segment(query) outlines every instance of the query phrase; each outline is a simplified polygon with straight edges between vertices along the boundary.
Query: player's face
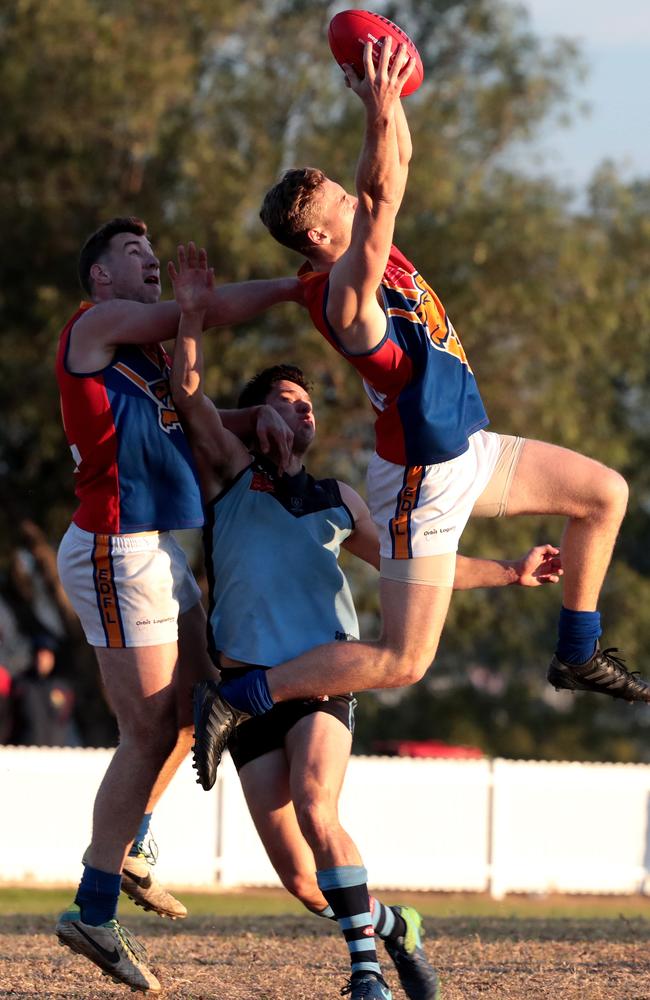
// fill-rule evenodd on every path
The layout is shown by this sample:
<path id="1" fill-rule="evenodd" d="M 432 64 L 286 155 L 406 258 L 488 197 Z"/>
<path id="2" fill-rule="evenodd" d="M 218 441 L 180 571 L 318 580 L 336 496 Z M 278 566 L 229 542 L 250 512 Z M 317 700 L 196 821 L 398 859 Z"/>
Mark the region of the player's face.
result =
<path id="1" fill-rule="evenodd" d="M 330 243 L 343 251 L 348 247 L 351 237 L 352 225 L 358 202 L 357 197 L 350 194 L 339 184 L 326 177 L 319 187 L 315 196 L 318 200 L 317 209 L 320 227 L 326 232 Z"/>
<path id="2" fill-rule="evenodd" d="M 116 298 L 140 302 L 148 304 L 158 302 L 161 293 L 160 274 L 160 264 L 146 236 L 141 236 L 129 233 L 118 233 L 111 239 L 108 253 L 102 261 L 102 265 L 110 276 L 113 295 Z"/>
<path id="3" fill-rule="evenodd" d="M 294 454 L 299 455 L 304 454 L 313 441 L 315 434 L 315 420 L 310 396 L 304 389 L 291 381 L 281 380 L 273 385 L 266 399 L 266 404 L 270 406 L 283 418 L 294 434 L 293 447 Z"/>

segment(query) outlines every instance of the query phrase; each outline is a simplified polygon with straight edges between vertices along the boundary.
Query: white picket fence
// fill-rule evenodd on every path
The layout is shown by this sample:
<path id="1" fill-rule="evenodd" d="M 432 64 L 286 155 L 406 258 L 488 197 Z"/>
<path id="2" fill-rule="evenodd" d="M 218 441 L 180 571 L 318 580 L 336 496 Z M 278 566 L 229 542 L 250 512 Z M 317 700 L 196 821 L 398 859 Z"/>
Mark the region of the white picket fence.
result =
<path id="1" fill-rule="evenodd" d="M 428 760 L 352 757 L 340 806 L 343 822 L 359 845 L 373 887 L 451 891 L 488 891 L 497 897 L 512 892 L 542 892 L 634 894 L 650 890 L 650 766 L 495 760 Z M 89 839 L 93 797 L 113 751 L 0 747 L 0 884 L 74 885 L 79 879 L 81 854 Z M 187 760 L 155 811 L 153 829 L 161 850 L 157 874 L 169 886 L 212 888 L 279 885 L 249 818 L 232 762 L 225 762 L 214 790 L 207 794 L 200 789 Z"/>

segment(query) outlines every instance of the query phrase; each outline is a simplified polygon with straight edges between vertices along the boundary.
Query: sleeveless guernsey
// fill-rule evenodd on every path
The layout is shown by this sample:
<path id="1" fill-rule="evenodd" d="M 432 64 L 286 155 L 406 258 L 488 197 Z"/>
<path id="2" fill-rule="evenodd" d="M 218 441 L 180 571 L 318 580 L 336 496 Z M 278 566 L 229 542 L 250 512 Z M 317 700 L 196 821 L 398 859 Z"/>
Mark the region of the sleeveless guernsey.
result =
<path id="1" fill-rule="evenodd" d="M 469 436 L 489 423 L 471 368 L 457 334 L 436 294 L 397 248 L 393 247 L 380 285 L 383 308 L 387 318 L 387 331 L 380 344 L 367 353 L 352 356 L 344 349 L 326 317 L 329 274 L 311 270 L 308 263 L 298 273 L 305 285 L 305 299 L 315 326 L 334 348 L 356 368 L 363 378 L 366 392 L 376 413 L 376 451 L 381 458 L 402 466 L 425 466 L 449 461 L 467 450 Z"/>
<path id="2" fill-rule="evenodd" d="M 316 646 L 349 635 L 358 638 L 358 624 L 348 583 L 336 560 L 341 544 L 354 528 L 353 517 L 341 497 L 338 484 L 334 479 L 316 480 L 303 469 L 298 475 L 278 478 L 262 463 L 254 460 L 228 488 L 207 505 L 204 537 L 210 599 L 208 638 L 213 656 L 219 651 L 245 663 L 271 667 Z"/>
<path id="3" fill-rule="evenodd" d="M 75 492 L 80 504 L 72 519 L 82 529 L 93 533 L 122 534 L 196 527 L 203 523 L 201 499 L 192 457 L 172 401 L 169 383 L 169 358 L 160 346 L 119 345 L 110 364 L 102 370 L 88 374 L 73 374 L 67 368 L 67 358 L 71 331 L 76 321 L 93 304 L 83 303 L 61 332 L 56 361 L 56 374 L 59 387 L 64 428 L 75 462 Z"/>

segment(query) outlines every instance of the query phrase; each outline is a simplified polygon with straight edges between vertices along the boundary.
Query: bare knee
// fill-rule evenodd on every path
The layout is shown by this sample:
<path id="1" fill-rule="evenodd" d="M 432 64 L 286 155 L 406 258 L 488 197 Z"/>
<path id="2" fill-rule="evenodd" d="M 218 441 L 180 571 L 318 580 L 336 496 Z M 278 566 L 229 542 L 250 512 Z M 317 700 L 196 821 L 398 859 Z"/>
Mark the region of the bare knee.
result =
<path id="1" fill-rule="evenodd" d="M 314 852 L 326 850 L 331 847 L 341 829 L 338 814 L 336 803 L 318 793 L 313 795 L 307 795 L 294 802 L 298 823 L 305 839 Z"/>
<path id="2" fill-rule="evenodd" d="M 426 656 L 417 655 L 409 658 L 405 661 L 397 675 L 395 686 L 408 686 L 420 682 L 432 664 L 433 659 Z"/>
<path id="3" fill-rule="evenodd" d="M 153 762 L 158 762 L 161 766 L 177 746 L 180 735 L 173 711 L 149 714 L 145 711 L 138 711 L 126 719 L 118 719 L 120 738 L 120 745 L 124 748 L 132 748 L 142 758 L 146 758 Z M 189 751 L 190 729 L 181 731 L 187 734 L 182 738 L 187 741 L 187 747 Z"/>
<path id="4" fill-rule="evenodd" d="M 626 510 L 629 496 L 629 487 L 623 476 L 613 469 L 605 468 L 598 480 L 598 507 L 604 512 L 622 520 Z"/>
<path id="5" fill-rule="evenodd" d="M 384 673 L 385 681 L 384 687 L 399 687 L 411 685 L 421 680 L 432 664 L 435 656 L 436 647 L 429 648 L 426 644 L 413 649 L 397 650 L 388 650 L 384 651 L 385 663 Z"/>

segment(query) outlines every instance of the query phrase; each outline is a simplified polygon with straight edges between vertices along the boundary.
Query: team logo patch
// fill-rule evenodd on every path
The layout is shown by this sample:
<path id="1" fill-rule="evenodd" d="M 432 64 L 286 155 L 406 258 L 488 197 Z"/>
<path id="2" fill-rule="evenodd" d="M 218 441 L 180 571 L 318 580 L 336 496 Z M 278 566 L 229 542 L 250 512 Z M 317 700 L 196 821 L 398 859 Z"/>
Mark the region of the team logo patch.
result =
<path id="1" fill-rule="evenodd" d="M 172 399 L 168 376 L 163 376 L 149 382 L 137 372 L 122 362 L 118 362 L 114 365 L 114 369 L 126 377 L 156 404 L 158 411 L 158 422 L 161 429 L 168 434 L 172 431 L 180 428 L 180 422 Z"/>
<path id="2" fill-rule="evenodd" d="M 273 493 L 274 491 L 274 483 L 268 475 L 260 471 L 255 471 L 252 476 L 249 489 L 255 491 Z"/>
<path id="3" fill-rule="evenodd" d="M 423 326 L 427 329 L 433 347 L 454 356 L 471 371 L 466 355 L 459 338 L 440 300 L 422 276 L 417 271 L 412 274 L 393 267 L 390 274 L 391 280 L 386 287 L 397 292 L 409 303 L 410 308 L 388 307 L 387 312 L 388 316 L 405 319 L 409 322 Z"/>

